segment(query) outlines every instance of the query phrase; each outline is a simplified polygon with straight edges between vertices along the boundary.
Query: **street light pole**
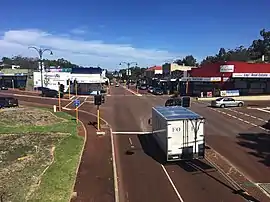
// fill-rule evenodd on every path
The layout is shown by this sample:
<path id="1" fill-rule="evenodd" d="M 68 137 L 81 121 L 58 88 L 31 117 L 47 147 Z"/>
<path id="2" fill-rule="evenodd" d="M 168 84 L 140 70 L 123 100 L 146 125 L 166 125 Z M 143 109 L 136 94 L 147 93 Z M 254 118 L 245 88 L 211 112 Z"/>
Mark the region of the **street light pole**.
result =
<path id="1" fill-rule="evenodd" d="M 32 49 L 36 50 L 39 56 L 40 65 L 41 73 L 41 87 L 43 87 L 43 66 L 42 62 L 43 58 L 43 53 L 47 51 L 49 51 L 51 56 L 52 54 L 53 56 L 53 52 L 49 49 L 45 48 L 47 49 L 38 48 L 33 46 L 29 46 L 31 47 L 28 47 L 28 49 Z"/>
<path id="2" fill-rule="evenodd" d="M 137 62 L 122 62 L 118 65 L 126 64 L 128 68 L 128 74 L 127 77 L 129 81 L 129 70 L 131 65 L 134 64 L 137 66 Z"/>

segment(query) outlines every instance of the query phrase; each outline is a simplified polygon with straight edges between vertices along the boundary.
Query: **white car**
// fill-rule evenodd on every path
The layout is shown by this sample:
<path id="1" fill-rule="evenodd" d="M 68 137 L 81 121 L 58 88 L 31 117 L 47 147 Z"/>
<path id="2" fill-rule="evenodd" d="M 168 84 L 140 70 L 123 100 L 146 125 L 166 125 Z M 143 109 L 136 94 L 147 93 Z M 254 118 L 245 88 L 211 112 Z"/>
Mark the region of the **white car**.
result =
<path id="1" fill-rule="evenodd" d="M 222 98 L 217 98 L 217 99 L 211 102 L 211 106 L 214 107 L 222 107 L 220 108 L 229 107 L 240 107 L 244 106 L 244 102 L 242 101 L 236 100 L 232 98 L 228 97 L 220 97 Z"/>
<path id="2" fill-rule="evenodd" d="M 115 87 L 119 87 L 119 86 L 118 82 L 115 86 Z"/>
<path id="3" fill-rule="evenodd" d="M 148 88 L 148 92 L 150 93 L 153 93 L 154 88 L 151 86 Z"/>

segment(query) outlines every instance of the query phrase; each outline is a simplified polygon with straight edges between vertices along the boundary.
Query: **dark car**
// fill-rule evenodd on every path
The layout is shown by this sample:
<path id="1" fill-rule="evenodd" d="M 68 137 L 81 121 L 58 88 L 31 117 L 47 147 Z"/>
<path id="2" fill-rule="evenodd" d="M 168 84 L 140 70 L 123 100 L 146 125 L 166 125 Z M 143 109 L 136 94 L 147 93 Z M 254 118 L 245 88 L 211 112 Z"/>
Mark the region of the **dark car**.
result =
<path id="1" fill-rule="evenodd" d="M 170 98 L 165 102 L 165 106 L 167 107 L 172 106 L 182 106 L 182 99 L 178 97 L 174 98 Z"/>
<path id="2" fill-rule="evenodd" d="M 5 86 L 1 86 L 0 89 L 1 90 L 7 90 L 9 89 Z"/>
<path id="3" fill-rule="evenodd" d="M 59 92 L 57 90 L 49 89 L 45 89 L 47 90 L 43 89 L 42 92 L 41 96 L 44 97 L 49 97 L 58 98 L 59 96 Z M 64 93 L 60 92 L 60 98 L 63 98 L 63 94 Z"/>
<path id="4" fill-rule="evenodd" d="M 35 90 L 39 91 L 43 92 L 41 91 L 47 90 L 51 90 L 49 88 L 45 87 L 39 87 L 35 88 Z"/>
<path id="5" fill-rule="evenodd" d="M 139 89 L 142 90 L 147 90 L 147 85 L 142 84 L 142 85 L 139 86 Z"/>
<path id="6" fill-rule="evenodd" d="M 16 98 L 10 97 L 0 97 L 0 108 L 11 107 L 17 107 L 18 105 L 18 100 Z"/>
<path id="7" fill-rule="evenodd" d="M 156 95 L 163 95 L 163 90 L 160 88 L 154 88 L 153 90 L 153 94 Z"/>

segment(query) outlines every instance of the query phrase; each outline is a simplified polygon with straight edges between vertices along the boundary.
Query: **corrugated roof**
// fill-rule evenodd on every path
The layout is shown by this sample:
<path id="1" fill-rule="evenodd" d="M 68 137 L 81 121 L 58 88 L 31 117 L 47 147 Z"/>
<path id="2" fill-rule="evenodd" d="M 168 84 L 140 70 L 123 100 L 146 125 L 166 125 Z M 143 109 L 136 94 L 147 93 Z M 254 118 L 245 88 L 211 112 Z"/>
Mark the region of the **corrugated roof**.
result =
<path id="1" fill-rule="evenodd" d="M 162 70 L 162 66 L 154 66 L 149 68 L 145 71 L 151 71 L 158 70 Z"/>

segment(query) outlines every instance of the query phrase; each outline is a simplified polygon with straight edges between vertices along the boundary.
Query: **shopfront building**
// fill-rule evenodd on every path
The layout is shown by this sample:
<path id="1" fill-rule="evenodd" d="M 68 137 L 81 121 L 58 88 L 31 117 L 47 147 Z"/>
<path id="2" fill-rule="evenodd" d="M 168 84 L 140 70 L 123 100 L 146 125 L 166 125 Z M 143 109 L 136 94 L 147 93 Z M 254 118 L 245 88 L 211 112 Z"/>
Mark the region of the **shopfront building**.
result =
<path id="1" fill-rule="evenodd" d="M 266 64 L 238 62 L 226 62 L 222 63 L 209 64 L 196 69 L 190 70 L 190 77 L 181 79 L 181 82 L 189 82 L 189 94 L 199 96 L 203 91 L 204 95 L 211 91 L 213 95 L 217 95 L 219 91 L 226 90 L 239 90 L 240 95 L 270 94 L 270 64 Z"/>

